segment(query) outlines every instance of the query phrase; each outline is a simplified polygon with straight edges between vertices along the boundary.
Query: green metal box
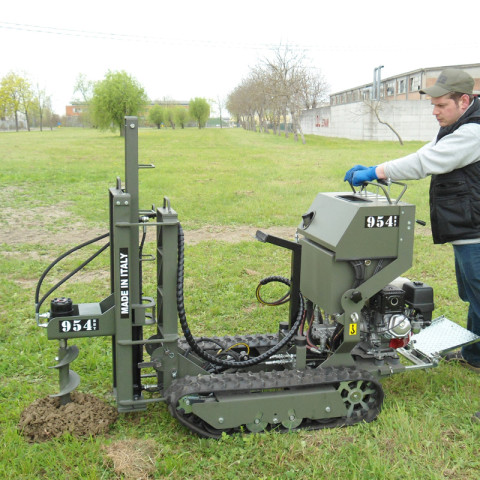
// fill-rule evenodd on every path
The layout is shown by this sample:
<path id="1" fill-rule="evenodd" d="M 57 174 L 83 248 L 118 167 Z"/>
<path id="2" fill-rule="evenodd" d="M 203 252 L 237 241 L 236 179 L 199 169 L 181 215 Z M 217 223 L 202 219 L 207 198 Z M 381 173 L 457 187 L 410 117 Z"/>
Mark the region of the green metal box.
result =
<path id="1" fill-rule="evenodd" d="M 300 287 L 303 294 L 324 309 L 328 313 L 342 313 L 341 300 L 343 293 L 371 279 L 367 291 L 362 292 L 364 298 L 382 288 L 407 270 L 412 265 L 415 205 L 400 202 L 394 203 L 387 197 L 371 193 L 359 194 L 333 192 L 318 194 L 297 230 L 302 237 L 300 241 L 302 248 L 302 261 Z M 362 272 L 363 278 L 358 278 L 358 272 Z"/>

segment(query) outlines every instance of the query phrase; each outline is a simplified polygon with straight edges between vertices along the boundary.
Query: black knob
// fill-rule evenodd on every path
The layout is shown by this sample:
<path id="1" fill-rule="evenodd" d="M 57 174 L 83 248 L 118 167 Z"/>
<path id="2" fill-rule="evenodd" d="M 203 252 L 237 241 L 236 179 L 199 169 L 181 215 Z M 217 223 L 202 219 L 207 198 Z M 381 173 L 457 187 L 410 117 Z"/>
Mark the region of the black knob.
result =
<path id="1" fill-rule="evenodd" d="M 62 297 L 54 298 L 51 302 L 51 308 L 50 313 L 52 318 L 57 317 L 64 316 L 68 316 L 73 314 L 73 303 L 70 298 Z"/>

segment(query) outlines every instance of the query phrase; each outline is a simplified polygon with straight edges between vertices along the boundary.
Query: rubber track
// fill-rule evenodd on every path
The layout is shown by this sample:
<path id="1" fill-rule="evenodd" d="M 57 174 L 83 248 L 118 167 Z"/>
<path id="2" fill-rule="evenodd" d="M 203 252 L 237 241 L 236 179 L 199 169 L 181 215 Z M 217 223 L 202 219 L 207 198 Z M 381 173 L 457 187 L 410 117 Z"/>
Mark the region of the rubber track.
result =
<path id="1" fill-rule="evenodd" d="M 297 388 L 333 386 L 338 389 L 340 382 L 364 381 L 369 382 L 370 386 L 376 389 L 375 396 L 375 404 L 366 411 L 356 412 L 350 417 L 317 420 L 305 419 L 295 430 L 305 429 L 310 430 L 348 426 L 363 422 L 372 422 L 380 412 L 383 400 L 383 390 L 379 381 L 367 372 L 356 368 L 338 367 L 326 367 L 309 370 L 289 370 L 265 372 L 254 372 L 229 373 L 195 376 L 188 376 L 175 381 L 165 392 L 165 397 L 170 413 L 181 423 L 202 437 L 215 438 L 220 438 L 223 432 L 230 434 L 242 431 L 248 433 L 247 429 L 240 425 L 236 428 L 222 430 L 214 429 L 193 414 L 184 414 L 183 410 L 177 408 L 179 400 L 186 395 L 197 394 L 201 396 L 207 396 L 211 394 L 232 392 L 232 395 L 265 389 L 293 389 Z M 268 429 L 274 429 L 281 432 L 292 431 L 280 425 L 269 425 Z"/>

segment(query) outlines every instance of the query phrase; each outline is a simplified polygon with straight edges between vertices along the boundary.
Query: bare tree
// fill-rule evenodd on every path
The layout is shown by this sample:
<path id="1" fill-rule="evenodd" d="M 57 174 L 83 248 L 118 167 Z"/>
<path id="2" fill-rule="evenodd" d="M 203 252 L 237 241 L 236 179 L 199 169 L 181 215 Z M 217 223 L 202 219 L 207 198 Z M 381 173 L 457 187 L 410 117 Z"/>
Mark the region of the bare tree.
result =
<path id="1" fill-rule="evenodd" d="M 87 78 L 85 74 L 80 73 L 77 77 L 74 87 L 73 93 L 74 97 L 77 93 L 79 95 L 73 99 L 73 102 L 77 103 L 82 105 L 80 116 L 83 125 L 91 125 L 91 115 L 89 109 L 94 93 L 95 83 Z"/>
<path id="2" fill-rule="evenodd" d="M 305 138 L 302 131 L 299 119 L 301 110 L 307 108 L 313 108 L 326 97 L 328 86 L 322 76 L 309 73 L 310 68 L 306 64 L 304 53 L 286 46 L 276 48 L 271 58 L 265 58 L 260 64 L 253 68 L 250 74 L 229 96 L 227 102 L 227 107 L 231 114 L 235 115 L 244 128 L 255 131 L 258 123 L 259 131 L 269 133 L 269 124 L 273 129 L 274 133 L 280 135 L 281 131 L 280 127 L 283 122 L 285 136 L 289 137 L 289 123 L 291 123 L 295 141 L 300 136 L 305 144 Z"/>
<path id="3" fill-rule="evenodd" d="M 223 128 L 223 125 L 222 112 L 226 101 L 218 96 L 215 102 L 218 108 L 219 114 L 220 128 Z"/>
<path id="4" fill-rule="evenodd" d="M 76 99 L 74 100 L 88 105 L 92 99 L 94 87 L 94 82 L 87 79 L 85 74 L 79 73 L 76 80 L 73 93 L 74 95 L 78 93 L 80 95 L 80 99 Z"/>
<path id="5" fill-rule="evenodd" d="M 46 90 L 40 87 L 37 82 L 33 96 L 33 102 L 39 117 L 39 123 L 40 131 L 43 131 L 43 120 L 46 112 L 45 112 L 47 108 L 50 108 L 51 104 L 51 98 L 46 94 Z"/>
<path id="6" fill-rule="evenodd" d="M 303 105 L 303 87 L 308 82 L 307 77 L 308 77 L 305 65 L 305 56 L 303 52 L 298 52 L 287 46 L 284 47 L 280 47 L 275 51 L 272 59 L 265 59 L 266 66 L 271 78 L 274 91 L 272 96 L 277 98 L 284 121 L 285 129 L 285 136 L 288 137 L 288 114 L 290 117 L 295 140 L 298 140 L 299 133 L 304 144 L 305 140 L 299 121 L 300 110 Z"/>
<path id="7" fill-rule="evenodd" d="M 379 123 L 388 127 L 396 136 L 400 144 L 403 145 L 403 141 L 400 135 L 394 128 L 391 124 L 381 119 L 380 114 L 383 105 L 381 100 L 365 99 L 363 103 L 366 105 L 369 110 L 374 114 L 376 118 Z"/>

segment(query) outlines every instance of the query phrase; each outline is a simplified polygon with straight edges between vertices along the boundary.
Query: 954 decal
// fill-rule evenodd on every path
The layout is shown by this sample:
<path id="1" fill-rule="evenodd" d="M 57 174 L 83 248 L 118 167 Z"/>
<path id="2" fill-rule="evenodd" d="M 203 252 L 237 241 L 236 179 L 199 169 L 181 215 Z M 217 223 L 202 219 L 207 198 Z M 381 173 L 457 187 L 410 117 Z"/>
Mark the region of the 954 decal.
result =
<path id="1" fill-rule="evenodd" d="M 399 226 L 399 215 L 377 215 L 373 216 L 365 216 L 365 228 L 394 228 Z"/>
<path id="2" fill-rule="evenodd" d="M 99 323 L 98 319 L 77 319 L 75 320 L 62 320 L 59 324 L 59 331 L 62 333 L 73 332 L 90 331 L 94 331 L 99 330 Z"/>

